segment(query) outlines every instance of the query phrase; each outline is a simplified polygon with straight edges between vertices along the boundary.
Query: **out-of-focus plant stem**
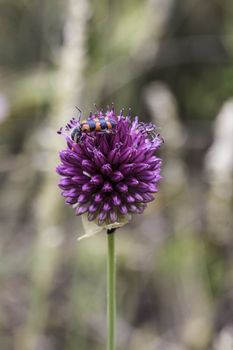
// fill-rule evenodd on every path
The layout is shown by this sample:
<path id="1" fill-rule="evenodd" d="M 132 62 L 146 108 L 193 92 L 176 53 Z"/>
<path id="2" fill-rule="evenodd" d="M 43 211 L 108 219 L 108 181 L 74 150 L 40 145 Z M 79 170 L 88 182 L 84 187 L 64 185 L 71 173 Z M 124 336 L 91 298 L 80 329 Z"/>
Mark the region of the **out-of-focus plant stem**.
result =
<path id="1" fill-rule="evenodd" d="M 115 350 L 115 335 L 116 313 L 116 270 L 115 247 L 115 235 L 114 233 L 115 229 L 107 231 L 108 248 L 107 267 L 107 327 L 108 331 L 107 350 Z"/>

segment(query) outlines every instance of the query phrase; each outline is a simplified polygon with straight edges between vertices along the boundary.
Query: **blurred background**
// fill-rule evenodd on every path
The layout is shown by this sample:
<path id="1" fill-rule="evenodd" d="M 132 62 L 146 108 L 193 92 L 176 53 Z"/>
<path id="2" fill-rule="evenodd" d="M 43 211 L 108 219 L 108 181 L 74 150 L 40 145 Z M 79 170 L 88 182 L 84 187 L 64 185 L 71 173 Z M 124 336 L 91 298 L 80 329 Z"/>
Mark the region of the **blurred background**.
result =
<path id="1" fill-rule="evenodd" d="M 117 286 L 118 309 L 117 338 L 118 350 L 233 350 L 233 344 L 233 150 L 233 4 L 231 0 L 114 0 L 0 0 L 0 232 L 0 350 L 101 350 L 105 348 L 106 336 L 106 276 L 106 238 L 104 233 L 77 243 L 77 237 L 83 234 L 80 218 L 75 217 L 73 209 L 65 205 L 57 187 L 58 177 L 54 170 L 58 161 L 58 151 L 65 146 L 64 140 L 55 133 L 76 113 L 75 105 L 79 105 L 85 116 L 95 104 L 104 108 L 114 100 L 116 109 L 132 107 L 132 115 L 138 115 L 140 119 L 158 124 L 165 141 L 160 154 L 164 161 L 163 178 L 156 201 L 150 205 L 143 216 L 135 216 L 131 223 L 117 232 L 118 281 Z"/>

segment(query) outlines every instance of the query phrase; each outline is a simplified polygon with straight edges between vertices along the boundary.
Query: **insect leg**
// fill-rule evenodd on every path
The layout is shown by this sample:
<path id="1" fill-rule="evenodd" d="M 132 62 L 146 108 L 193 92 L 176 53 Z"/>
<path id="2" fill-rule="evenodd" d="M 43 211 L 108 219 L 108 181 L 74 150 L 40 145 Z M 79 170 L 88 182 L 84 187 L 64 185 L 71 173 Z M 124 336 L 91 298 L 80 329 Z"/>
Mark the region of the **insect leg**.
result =
<path id="1" fill-rule="evenodd" d="M 79 124 L 81 119 L 82 113 L 81 109 L 77 106 L 74 107 L 78 110 L 79 114 L 78 119 Z"/>

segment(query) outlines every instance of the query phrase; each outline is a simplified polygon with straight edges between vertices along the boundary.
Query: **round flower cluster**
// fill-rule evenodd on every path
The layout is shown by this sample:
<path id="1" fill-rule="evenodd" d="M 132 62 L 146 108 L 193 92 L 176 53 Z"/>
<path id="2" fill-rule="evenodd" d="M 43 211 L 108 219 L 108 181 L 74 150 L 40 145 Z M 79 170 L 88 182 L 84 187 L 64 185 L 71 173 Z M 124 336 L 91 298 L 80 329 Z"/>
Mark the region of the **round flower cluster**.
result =
<path id="1" fill-rule="evenodd" d="M 137 117 L 132 120 L 130 116 L 124 116 L 122 112 L 117 116 L 113 108 L 105 113 L 99 111 L 89 116 L 87 122 L 94 121 L 104 118 L 114 121 L 112 130 L 82 132 L 80 131 L 81 137 L 75 141 L 71 134 L 76 130 L 82 130 L 80 120 L 73 118 L 65 127 L 60 129 L 58 133 L 65 136 L 68 147 L 60 152 L 61 164 L 57 166 L 57 172 L 61 177 L 59 184 L 67 203 L 73 206 L 77 215 L 86 214 L 89 221 L 94 221 L 100 226 L 123 221 L 130 214 L 139 214 L 143 212 L 149 202 L 154 199 L 154 194 L 158 191 L 157 184 L 161 177 L 161 159 L 154 155 L 163 141 L 157 133 L 156 125 L 139 122 Z"/>

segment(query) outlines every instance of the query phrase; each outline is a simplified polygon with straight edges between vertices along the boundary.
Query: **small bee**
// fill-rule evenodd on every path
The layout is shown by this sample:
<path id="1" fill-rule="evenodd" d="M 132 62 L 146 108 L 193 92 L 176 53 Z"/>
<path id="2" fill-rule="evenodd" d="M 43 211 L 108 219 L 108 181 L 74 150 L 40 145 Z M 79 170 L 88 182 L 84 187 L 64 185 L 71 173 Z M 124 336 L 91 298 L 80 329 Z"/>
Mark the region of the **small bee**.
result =
<path id="1" fill-rule="evenodd" d="M 115 129 L 116 125 L 116 121 L 113 119 L 106 116 L 99 116 L 101 117 L 96 117 L 92 119 L 85 120 L 83 121 L 74 128 L 71 133 L 71 137 L 74 142 L 77 143 L 79 142 L 83 134 L 88 133 L 95 131 L 96 132 L 105 133 L 109 132 L 114 129 Z"/>

